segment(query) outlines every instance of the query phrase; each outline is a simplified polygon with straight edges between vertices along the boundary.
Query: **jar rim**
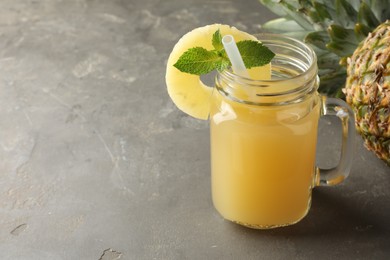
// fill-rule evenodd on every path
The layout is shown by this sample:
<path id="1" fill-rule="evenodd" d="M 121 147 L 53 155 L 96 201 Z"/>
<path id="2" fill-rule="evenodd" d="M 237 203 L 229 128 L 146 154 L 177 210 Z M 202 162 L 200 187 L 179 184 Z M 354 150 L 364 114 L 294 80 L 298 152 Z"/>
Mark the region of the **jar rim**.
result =
<path id="1" fill-rule="evenodd" d="M 317 58 L 316 54 L 314 50 L 311 46 L 307 44 L 302 41 L 296 39 L 289 36 L 279 34 L 267 33 L 260 33 L 252 35 L 258 40 L 262 43 L 268 47 L 269 43 L 273 41 L 278 40 L 277 42 L 287 45 L 288 41 L 302 47 L 301 50 L 305 52 L 311 60 L 310 65 L 306 70 L 298 75 L 294 76 L 290 78 L 282 79 L 278 79 L 262 80 L 254 79 L 236 74 L 231 70 L 224 70 L 217 73 L 221 74 L 225 74 L 230 77 L 241 79 L 247 81 L 263 83 L 276 82 L 280 82 L 292 80 L 296 78 L 304 77 L 304 76 L 317 67 Z"/>
<path id="2" fill-rule="evenodd" d="M 298 98 L 317 90 L 318 86 L 318 77 L 317 58 L 315 52 L 308 44 L 288 36 L 275 34 L 264 33 L 255 35 L 263 44 L 269 48 L 276 54 L 271 62 L 272 72 L 277 69 L 281 70 L 282 75 L 278 75 L 268 80 L 259 80 L 239 75 L 233 72 L 231 68 L 217 73 L 217 88 L 221 91 L 221 82 L 225 86 L 224 93 L 230 95 L 234 95 L 234 91 L 229 90 L 237 87 L 246 88 L 253 92 L 252 90 L 257 90 L 255 96 L 259 98 L 276 97 L 285 97 L 291 101 L 288 97 L 292 95 Z M 287 73 L 288 70 L 292 71 L 296 74 Z M 287 69 L 284 71 L 281 69 Z"/>

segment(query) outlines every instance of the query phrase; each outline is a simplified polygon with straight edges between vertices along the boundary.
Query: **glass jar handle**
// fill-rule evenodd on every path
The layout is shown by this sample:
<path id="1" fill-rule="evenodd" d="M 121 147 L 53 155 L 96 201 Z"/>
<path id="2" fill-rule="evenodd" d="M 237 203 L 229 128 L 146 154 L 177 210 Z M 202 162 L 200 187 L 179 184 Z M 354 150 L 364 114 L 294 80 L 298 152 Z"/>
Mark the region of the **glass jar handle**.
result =
<path id="1" fill-rule="evenodd" d="M 329 169 L 322 169 L 317 167 L 316 169 L 315 186 L 330 186 L 335 185 L 342 182 L 346 178 L 348 177 L 352 164 L 353 146 L 355 134 L 355 130 L 354 115 L 350 107 L 343 100 L 335 98 L 331 98 L 322 96 L 322 111 L 321 115 L 325 115 L 336 116 L 341 119 L 342 131 L 342 137 L 341 154 L 339 163 L 336 167 Z"/>

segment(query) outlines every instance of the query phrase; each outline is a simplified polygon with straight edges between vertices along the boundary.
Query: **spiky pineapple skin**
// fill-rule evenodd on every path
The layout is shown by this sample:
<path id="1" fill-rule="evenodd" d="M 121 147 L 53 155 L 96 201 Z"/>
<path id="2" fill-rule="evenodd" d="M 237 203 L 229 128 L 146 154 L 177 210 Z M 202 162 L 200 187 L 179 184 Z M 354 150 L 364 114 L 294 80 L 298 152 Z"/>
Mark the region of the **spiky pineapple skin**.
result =
<path id="1" fill-rule="evenodd" d="M 383 160 L 390 166 L 390 21 L 388 20 L 379 26 L 363 40 L 348 61 L 346 85 L 344 91 L 347 103 L 353 108 L 355 115 L 356 128 L 363 138 L 365 142 L 365 146 Z"/>

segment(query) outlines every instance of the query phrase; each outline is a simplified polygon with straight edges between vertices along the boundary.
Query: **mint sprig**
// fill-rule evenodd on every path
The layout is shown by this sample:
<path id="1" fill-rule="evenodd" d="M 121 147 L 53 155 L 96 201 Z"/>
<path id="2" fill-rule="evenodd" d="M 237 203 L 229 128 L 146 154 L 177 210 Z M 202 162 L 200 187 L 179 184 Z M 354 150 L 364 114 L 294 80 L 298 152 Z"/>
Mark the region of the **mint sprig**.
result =
<path id="1" fill-rule="evenodd" d="M 222 42 L 222 36 L 219 29 L 212 35 L 212 44 L 214 48 L 213 50 L 208 50 L 202 47 L 197 47 L 191 48 L 184 52 L 178 60 L 173 66 L 180 70 L 182 72 L 198 75 L 206 74 L 214 70 L 222 71 L 232 66 L 231 63 L 224 49 Z M 248 69 L 265 65 L 269 63 L 275 55 L 275 54 L 260 42 L 249 40 L 244 40 L 236 43 L 245 65 Z"/>

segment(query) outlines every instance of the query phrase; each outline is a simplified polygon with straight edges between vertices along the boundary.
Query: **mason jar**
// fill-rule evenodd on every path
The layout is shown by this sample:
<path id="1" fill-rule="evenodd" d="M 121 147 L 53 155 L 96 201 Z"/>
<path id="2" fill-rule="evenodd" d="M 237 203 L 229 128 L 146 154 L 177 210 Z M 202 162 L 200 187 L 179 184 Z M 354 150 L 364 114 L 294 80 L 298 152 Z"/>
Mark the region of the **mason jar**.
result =
<path id="1" fill-rule="evenodd" d="M 242 77 L 229 70 L 218 73 L 216 77 L 216 87 L 213 93 L 210 116 L 212 193 L 213 203 L 218 212 L 226 219 L 248 227 L 266 229 L 294 224 L 303 218 L 310 208 L 312 189 L 320 185 L 333 185 L 341 182 L 348 176 L 351 166 L 354 128 L 353 115 L 347 104 L 343 100 L 322 96 L 317 92 L 319 81 L 316 55 L 314 51 L 303 42 L 282 35 L 262 34 L 257 36 L 259 40 L 276 54 L 271 63 L 271 78 L 267 80 L 258 80 Z M 341 157 L 338 165 L 331 169 L 321 169 L 316 166 L 316 155 L 317 135 L 319 118 L 324 115 L 333 115 L 341 119 Z"/>

